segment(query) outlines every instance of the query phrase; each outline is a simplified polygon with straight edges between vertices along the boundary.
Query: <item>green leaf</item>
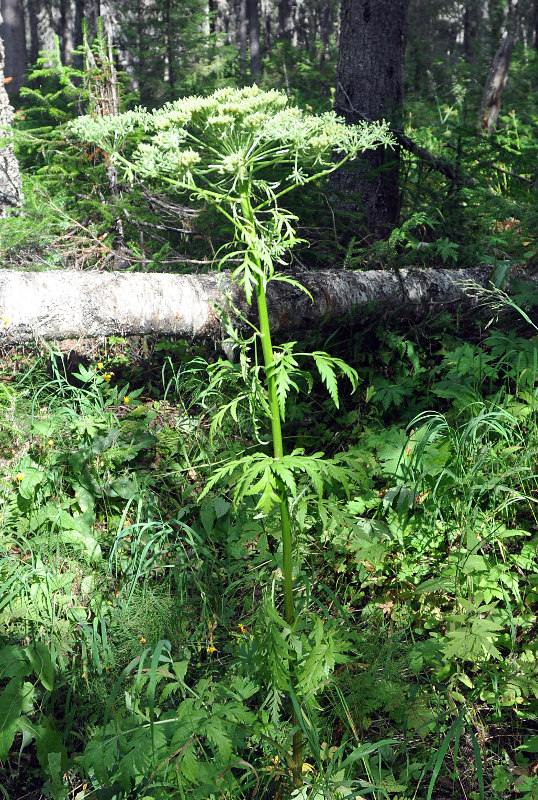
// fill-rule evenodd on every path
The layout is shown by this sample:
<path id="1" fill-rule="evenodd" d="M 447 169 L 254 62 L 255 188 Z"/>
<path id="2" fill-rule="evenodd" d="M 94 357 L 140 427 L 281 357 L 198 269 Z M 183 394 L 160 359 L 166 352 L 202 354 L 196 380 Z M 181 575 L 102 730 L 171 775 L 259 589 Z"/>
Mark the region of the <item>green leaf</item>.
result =
<path id="1" fill-rule="evenodd" d="M 231 503 L 224 499 L 220 497 L 216 497 L 213 502 L 215 513 L 216 518 L 219 519 L 225 515 L 231 507 Z"/>
<path id="2" fill-rule="evenodd" d="M 200 519 L 204 528 L 208 535 L 211 535 L 213 531 L 215 518 L 215 511 L 214 502 L 211 500 L 207 500 L 200 504 Z"/>
<path id="3" fill-rule="evenodd" d="M 358 373 L 341 359 L 331 356 L 327 353 L 319 351 L 313 351 L 311 355 L 315 363 L 321 378 L 327 388 L 335 406 L 339 408 L 338 386 L 336 374 L 337 368 L 351 381 L 353 392 L 358 384 Z"/>
<path id="4" fill-rule="evenodd" d="M 19 718 L 23 712 L 29 699 L 33 696 L 33 688 L 32 684 L 23 682 L 22 677 L 12 677 L 0 695 L 0 760 L 6 760 L 13 742 Z"/>
<path id="5" fill-rule="evenodd" d="M 499 260 L 494 266 L 490 274 L 488 281 L 494 287 L 498 289 L 504 289 L 509 276 L 515 265 L 513 261 Z"/>
<path id="6" fill-rule="evenodd" d="M 275 382 L 281 418 L 285 420 L 286 402 L 291 390 L 299 391 L 299 387 L 297 383 L 293 378 L 293 374 L 299 374 L 297 361 L 292 352 L 296 342 L 289 342 L 279 348 L 274 350 L 274 359 L 273 363 L 268 371 L 268 377 L 274 378 Z"/>
<path id="7" fill-rule="evenodd" d="M 25 677 L 31 674 L 32 669 L 25 654 L 25 649 L 16 645 L 10 645 L 3 647 L 0 651 L 0 679 L 16 677 Z"/>
<path id="8" fill-rule="evenodd" d="M 23 478 L 19 486 L 19 492 L 22 497 L 28 500 L 33 498 L 35 490 L 40 484 L 44 482 L 46 478 L 45 473 L 35 468 L 29 467 L 25 467 L 22 472 Z"/>
<path id="9" fill-rule="evenodd" d="M 381 404 L 384 410 L 388 410 L 393 405 L 397 407 L 401 406 L 404 400 L 412 395 L 413 389 L 409 380 L 405 379 L 400 380 L 394 383 L 383 377 L 374 377 L 372 381 L 375 391 L 374 396 Z"/>
<path id="10" fill-rule="evenodd" d="M 67 751 L 63 744 L 62 737 L 55 727 L 53 720 L 47 720 L 44 725 L 38 726 L 35 731 L 36 737 L 36 754 L 39 762 L 44 771 L 52 778 L 55 771 L 62 776 L 67 768 L 68 762 Z M 51 756 L 54 756 L 52 765 L 50 760 Z"/>
<path id="11" fill-rule="evenodd" d="M 42 642 L 36 642 L 34 646 L 29 646 L 25 648 L 25 652 L 32 667 L 45 689 L 52 692 L 54 688 L 54 682 L 55 672 L 49 648 Z"/>

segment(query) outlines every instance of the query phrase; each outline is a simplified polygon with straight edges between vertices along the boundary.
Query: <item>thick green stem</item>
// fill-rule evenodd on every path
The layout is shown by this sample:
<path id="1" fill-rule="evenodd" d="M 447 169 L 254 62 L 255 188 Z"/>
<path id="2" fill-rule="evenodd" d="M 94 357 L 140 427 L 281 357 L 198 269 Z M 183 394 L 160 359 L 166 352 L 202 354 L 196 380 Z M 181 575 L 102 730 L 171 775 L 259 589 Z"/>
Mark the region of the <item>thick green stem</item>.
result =
<path id="1" fill-rule="evenodd" d="M 259 261 L 260 273 L 257 279 L 256 294 L 259 322 L 259 330 L 264 360 L 272 434 L 273 452 L 275 459 L 283 457 L 284 453 L 280 412 L 276 382 L 273 371 L 274 359 L 266 297 L 264 276 L 261 272 L 261 265 Z M 295 612 L 293 592 L 293 567 L 291 522 L 286 487 L 279 481 L 283 562 L 283 583 L 285 620 L 292 629 L 295 621 Z M 295 766 L 294 782 L 298 789 L 302 784 L 302 733 L 299 728 L 293 736 L 293 762 Z M 241 204 L 244 217 L 252 229 L 252 237 L 256 236 L 254 216 L 247 189 L 241 192 Z M 289 664 L 290 680 L 293 691 L 297 689 L 295 654 L 290 653 Z M 299 720 L 293 709 L 292 720 L 294 727 L 298 727 Z"/>

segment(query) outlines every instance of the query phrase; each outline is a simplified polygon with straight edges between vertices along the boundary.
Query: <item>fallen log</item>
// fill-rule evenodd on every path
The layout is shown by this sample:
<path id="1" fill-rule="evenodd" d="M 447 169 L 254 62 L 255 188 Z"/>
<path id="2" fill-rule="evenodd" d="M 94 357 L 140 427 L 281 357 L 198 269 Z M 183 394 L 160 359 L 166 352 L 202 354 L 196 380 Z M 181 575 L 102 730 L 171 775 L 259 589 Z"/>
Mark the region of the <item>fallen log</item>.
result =
<path id="1" fill-rule="evenodd" d="M 242 289 L 230 282 L 229 274 L 187 275 L 77 271 L 20 272 L 0 269 L 0 346 L 42 340 L 56 340 L 111 336 L 151 335 L 163 336 L 174 335 L 189 340 L 204 339 L 221 340 L 227 313 L 237 324 L 241 317 L 256 324 L 255 309 L 247 305 Z M 471 281 L 483 287 L 487 285 L 491 267 L 480 267 L 466 270 L 414 269 L 364 271 L 326 271 L 304 272 L 296 277 L 310 295 L 282 281 L 272 281 L 268 288 L 268 300 L 272 329 L 279 335 L 331 325 L 346 317 L 351 324 L 363 324 L 366 319 L 386 314 L 416 319 L 433 312 L 473 306 L 478 301 L 465 291 L 465 284 Z"/>

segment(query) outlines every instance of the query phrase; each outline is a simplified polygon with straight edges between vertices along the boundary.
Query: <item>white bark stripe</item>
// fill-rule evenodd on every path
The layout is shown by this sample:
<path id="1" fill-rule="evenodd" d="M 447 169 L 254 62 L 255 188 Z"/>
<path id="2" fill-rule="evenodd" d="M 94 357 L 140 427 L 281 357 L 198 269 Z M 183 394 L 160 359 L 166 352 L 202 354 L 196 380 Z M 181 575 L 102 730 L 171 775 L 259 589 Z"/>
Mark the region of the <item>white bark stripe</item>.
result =
<path id="1" fill-rule="evenodd" d="M 184 275 L 69 271 L 23 272 L 0 269 L 0 344 L 20 343 L 41 338 L 45 340 L 152 334 L 159 335 L 176 335 L 191 340 L 205 338 L 220 339 L 222 309 L 231 309 L 231 302 L 248 319 L 255 321 L 255 311 L 247 306 L 242 290 L 230 283 L 228 274 Z M 360 325 L 368 318 L 391 313 L 403 318 L 419 318 L 424 314 L 476 303 L 465 294 L 462 283 L 470 280 L 486 286 L 491 267 L 482 267 L 470 270 L 415 269 L 390 271 L 321 271 L 301 273 L 297 278 L 309 291 L 314 299 L 283 282 L 272 281 L 267 289 L 271 324 L 275 333 L 298 331 L 336 322 L 346 316 L 350 322 Z"/>

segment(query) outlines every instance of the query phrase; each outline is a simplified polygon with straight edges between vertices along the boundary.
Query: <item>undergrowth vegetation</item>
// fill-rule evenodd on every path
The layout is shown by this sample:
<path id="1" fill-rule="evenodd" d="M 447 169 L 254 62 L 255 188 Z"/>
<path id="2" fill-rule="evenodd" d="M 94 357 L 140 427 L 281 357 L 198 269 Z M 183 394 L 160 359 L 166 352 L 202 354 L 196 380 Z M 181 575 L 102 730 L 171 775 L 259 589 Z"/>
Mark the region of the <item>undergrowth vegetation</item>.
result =
<path id="1" fill-rule="evenodd" d="M 250 415 L 229 418 L 212 434 L 209 423 L 225 397 L 209 389 L 205 357 L 181 343 L 167 343 L 138 374 L 132 369 L 125 344 L 66 375 L 61 356 L 52 354 L 3 365 L 1 573 L 2 782 L 9 797 L 38 786 L 50 797 L 205 797 L 262 795 L 329 796 L 434 797 L 439 783 L 448 796 L 499 797 L 515 782 L 523 798 L 536 796 L 532 773 L 538 688 L 535 603 L 538 598 L 536 511 L 536 370 L 534 342 L 523 330 L 509 334 L 493 330 L 473 343 L 445 331 L 441 321 L 424 350 L 424 330 L 341 334 L 323 346 L 365 354 L 356 363 L 362 381 L 359 396 L 342 394 L 339 410 L 320 394 L 297 396 L 283 432 L 288 449 L 318 447 L 356 465 L 348 496 L 335 487 L 321 511 L 304 502 L 307 484 L 290 503 L 296 529 L 294 593 L 299 623 L 286 629 L 278 588 L 282 569 L 282 542 L 276 513 L 256 514 L 254 498 L 233 508 L 233 488 L 221 480 L 200 502 L 201 492 L 219 464 L 258 448 Z M 303 786 L 293 790 L 285 663 L 291 645 L 297 654 L 299 681 L 291 700 L 305 739 Z"/>

